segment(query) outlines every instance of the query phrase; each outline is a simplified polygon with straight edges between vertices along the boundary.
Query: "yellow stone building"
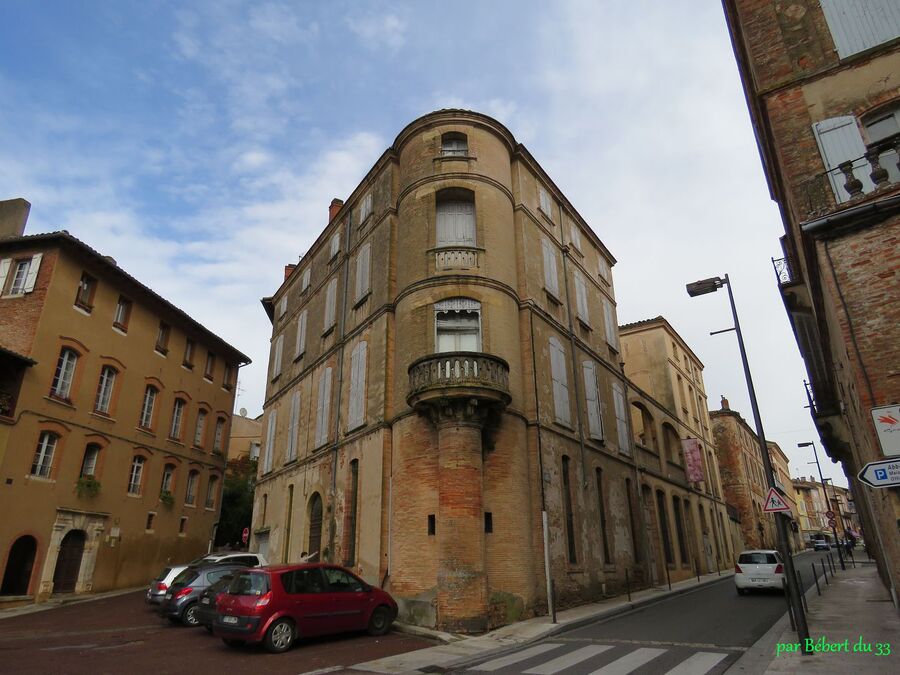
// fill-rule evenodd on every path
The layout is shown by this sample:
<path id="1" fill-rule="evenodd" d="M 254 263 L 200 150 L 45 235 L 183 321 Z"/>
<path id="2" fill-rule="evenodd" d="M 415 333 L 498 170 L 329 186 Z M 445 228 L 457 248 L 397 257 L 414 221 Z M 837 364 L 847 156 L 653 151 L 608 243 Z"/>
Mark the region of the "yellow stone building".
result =
<path id="1" fill-rule="evenodd" d="M 65 232 L 23 236 L 29 205 L 22 199 L 0 202 L 0 486 L 0 602 L 21 602 L 58 593 L 99 591 L 145 584 L 167 562 L 183 562 L 208 550 L 217 520 L 238 367 L 249 359 L 121 269 L 116 263 Z"/>

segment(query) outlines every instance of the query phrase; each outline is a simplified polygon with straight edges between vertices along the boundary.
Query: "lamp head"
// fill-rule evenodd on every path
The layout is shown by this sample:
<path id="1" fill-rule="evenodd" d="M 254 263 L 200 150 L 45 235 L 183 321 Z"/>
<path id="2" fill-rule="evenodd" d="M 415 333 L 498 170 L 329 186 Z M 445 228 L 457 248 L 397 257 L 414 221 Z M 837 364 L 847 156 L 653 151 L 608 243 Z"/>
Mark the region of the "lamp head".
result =
<path id="1" fill-rule="evenodd" d="M 801 447 L 800 448 L 804 447 L 808 447 L 813 446 L 813 442 L 804 442 L 802 443 L 798 443 L 797 447 Z"/>
<path id="2" fill-rule="evenodd" d="M 693 297 L 714 292 L 720 288 L 725 284 L 725 280 L 719 277 L 713 277 L 706 279 L 700 280 L 686 285 L 686 289 L 689 296 Z"/>

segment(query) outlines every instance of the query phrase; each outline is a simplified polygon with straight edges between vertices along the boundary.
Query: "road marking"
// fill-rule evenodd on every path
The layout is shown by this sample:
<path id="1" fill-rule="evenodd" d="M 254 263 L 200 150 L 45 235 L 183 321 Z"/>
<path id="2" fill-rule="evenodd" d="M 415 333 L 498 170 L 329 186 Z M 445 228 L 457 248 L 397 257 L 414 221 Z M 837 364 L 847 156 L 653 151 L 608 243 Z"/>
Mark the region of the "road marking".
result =
<path id="1" fill-rule="evenodd" d="M 55 651 L 71 649 L 87 649 L 94 648 L 98 646 L 97 644 L 83 644 L 79 645 L 68 645 L 53 647 L 49 647 L 41 648 L 41 651 Z"/>
<path id="2" fill-rule="evenodd" d="M 645 648 L 640 648 L 597 670 L 589 675 L 626 675 L 641 666 L 658 657 L 668 650 L 663 649 Z"/>
<path id="3" fill-rule="evenodd" d="M 492 671 L 500 669 L 562 646 L 557 643 L 546 643 L 522 650 L 511 655 L 492 660 L 471 668 L 468 670 L 487 671 Z"/>
<path id="4" fill-rule="evenodd" d="M 333 672 L 345 669 L 345 666 L 338 665 L 336 666 L 314 670 L 315 671 L 307 671 L 298 675 L 322 675 Z"/>
<path id="5" fill-rule="evenodd" d="M 668 671 L 665 675 L 701 675 L 707 672 L 729 655 L 721 653 L 699 652 L 687 659 L 674 668 Z"/>
<path id="6" fill-rule="evenodd" d="M 726 646 L 708 643 L 693 643 L 669 641 L 634 640 L 614 638 L 567 638 L 561 637 L 556 639 L 562 642 L 576 642 L 613 643 L 643 645 L 650 645 L 682 647 L 701 649 L 721 649 L 729 651 L 737 651 L 744 652 L 748 650 L 748 647 L 735 646 Z"/>
<path id="7" fill-rule="evenodd" d="M 526 674 L 533 675 L 552 675 L 612 648 L 610 645 L 590 645 L 581 648 L 562 656 L 523 672 Z"/>

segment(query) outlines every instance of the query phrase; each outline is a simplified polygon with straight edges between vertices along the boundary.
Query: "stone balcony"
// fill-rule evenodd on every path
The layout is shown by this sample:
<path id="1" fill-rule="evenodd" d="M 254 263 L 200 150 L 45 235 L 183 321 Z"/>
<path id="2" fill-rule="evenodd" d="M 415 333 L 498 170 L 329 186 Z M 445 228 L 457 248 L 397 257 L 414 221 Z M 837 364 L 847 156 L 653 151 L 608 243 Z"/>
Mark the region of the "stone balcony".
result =
<path id="1" fill-rule="evenodd" d="M 414 408 L 437 403 L 443 400 L 467 400 L 474 399 L 482 403 L 496 404 L 505 407 L 511 400 L 509 389 L 509 364 L 501 358 L 480 352 L 447 352 L 422 357 L 411 364 L 408 370 L 409 380 L 408 404 Z"/>

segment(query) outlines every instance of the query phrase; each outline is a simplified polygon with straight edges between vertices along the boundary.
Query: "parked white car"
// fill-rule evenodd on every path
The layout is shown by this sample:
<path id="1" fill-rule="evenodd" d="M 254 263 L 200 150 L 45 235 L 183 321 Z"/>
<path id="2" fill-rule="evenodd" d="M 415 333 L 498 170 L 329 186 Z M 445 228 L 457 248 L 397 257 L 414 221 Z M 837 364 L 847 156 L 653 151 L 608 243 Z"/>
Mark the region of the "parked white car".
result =
<path id="1" fill-rule="evenodd" d="M 750 590 L 765 589 L 782 591 L 785 584 L 784 566 L 782 558 L 779 552 L 775 550 L 749 550 L 741 552 L 735 565 L 734 581 L 738 594 L 744 594 Z"/>
<path id="2" fill-rule="evenodd" d="M 244 565 L 248 567 L 255 567 L 269 565 L 266 557 L 259 553 L 243 552 L 220 552 L 206 555 L 191 561 L 190 565 L 215 564 L 223 563 Z"/>
<path id="3" fill-rule="evenodd" d="M 147 591 L 145 601 L 150 604 L 160 604 L 163 600 L 166 593 L 176 576 L 186 569 L 188 565 L 172 565 L 164 568 L 158 577 L 151 581 Z"/>

